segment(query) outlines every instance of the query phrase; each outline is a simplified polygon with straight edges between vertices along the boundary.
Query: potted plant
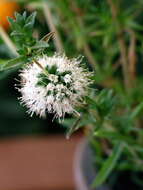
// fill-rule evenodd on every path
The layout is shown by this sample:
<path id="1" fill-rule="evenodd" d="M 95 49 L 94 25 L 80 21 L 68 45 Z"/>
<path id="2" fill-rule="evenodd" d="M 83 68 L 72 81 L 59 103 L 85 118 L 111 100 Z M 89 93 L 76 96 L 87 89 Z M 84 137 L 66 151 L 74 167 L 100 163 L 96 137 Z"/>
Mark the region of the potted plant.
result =
<path id="1" fill-rule="evenodd" d="M 79 145 L 75 160 L 75 180 L 77 185 L 77 189 L 109 189 L 125 189 L 129 188 L 134 190 L 143 188 L 142 175 L 142 139 L 140 142 L 140 135 L 142 135 L 142 128 L 138 125 L 137 119 L 139 119 L 141 115 L 143 107 L 143 103 L 142 102 L 133 108 L 126 107 L 125 105 L 121 103 L 119 98 L 111 96 L 113 91 L 103 90 L 100 94 L 93 99 L 90 99 L 88 104 L 89 108 L 88 113 L 83 116 L 83 123 L 80 125 L 83 126 L 85 121 L 86 123 L 88 133 L 86 133 L 88 140 L 84 141 Z"/>
<path id="2" fill-rule="evenodd" d="M 136 60 L 142 60 L 142 45 L 143 39 L 141 35 L 142 25 L 140 20 L 141 16 L 139 11 L 134 14 L 134 10 L 140 10 L 141 3 L 131 3 L 130 9 L 127 8 L 126 2 L 108 0 L 98 4 L 98 11 L 95 6 L 91 11 L 96 11 L 96 20 L 95 33 L 90 31 L 90 36 L 95 37 L 94 42 L 90 41 L 91 45 L 96 49 L 95 57 L 91 52 L 85 37 L 86 32 L 79 37 L 74 30 L 77 44 L 77 49 L 83 49 L 93 71 L 91 72 L 81 66 L 81 59 L 69 59 L 65 56 L 57 54 L 49 58 L 47 48 L 49 47 L 47 43 L 54 34 L 50 33 L 39 40 L 35 39 L 32 34 L 33 27 L 36 14 L 34 13 L 27 18 L 26 11 L 21 15 L 16 13 L 16 20 L 9 18 L 13 30 L 12 35 L 14 37 L 18 50 L 18 57 L 9 61 L 7 64 L 1 64 L 1 72 L 7 69 L 23 67 L 20 73 L 20 88 L 18 88 L 22 95 L 21 100 L 28 108 L 31 115 L 35 114 L 45 117 L 47 112 L 54 113 L 54 117 L 59 119 L 59 121 L 63 120 L 66 114 L 70 114 L 76 116 L 65 120 L 63 124 L 67 127 L 67 139 L 74 132 L 81 127 L 86 126 L 84 131 L 87 136 L 87 141 L 81 145 L 81 151 L 76 160 L 76 177 L 78 190 L 103 189 L 121 190 L 129 188 L 132 190 L 139 189 L 143 189 L 143 183 L 142 179 L 143 171 L 142 165 L 143 155 L 143 138 L 142 122 L 143 100 L 142 75 L 137 71 L 137 67 L 141 68 L 140 62 Z M 70 14 L 70 12 L 65 11 L 66 18 L 72 17 L 73 22 L 69 23 L 75 28 L 75 23 L 80 26 L 79 32 L 83 31 L 84 26 L 79 14 L 80 10 L 78 9 L 76 4 L 72 3 L 71 6 L 75 14 Z M 65 9 L 70 3 L 66 1 L 65 5 L 62 1 L 61 6 Z M 69 31 L 67 28 L 66 32 L 68 35 Z M 85 7 L 89 10 L 91 8 Z"/>
<path id="3" fill-rule="evenodd" d="M 79 24 L 79 31 L 82 33 L 79 38 L 75 36 L 75 41 L 80 43 L 81 47 L 88 58 L 89 62 L 96 72 L 94 77 L 95 83 L 98 87 L 98 92 L 93 92 L 90 96 L 86 97 L 87 104 L 82 111 L 82 115 L 77 127 L 81 127 L 86 126 L 86 134 L 88 137 L 88 148 L 82 144 L 81 148 L 81 152 L 76 160 L 76 172 L 77 189 L 97 189 L 105 183 L 106 185 L 102 188 L 117 189 L 142 189 L 142 145 L 142 112 L 143 108 L 142 89 L 142 72 L 140 72 L 142 56 L 142 50 L 141 46 L 142 42 L 142 38 L 141 34 L 142 28 L 140 2 L 131 1 L 131 2 L 126 1 L 106 0 L 108 1 L 96 2 L 94 7 L 90 0 L 91 4 L 86 6 L 86 8 L 79 3 L 81 2 L 65 4 L 71 11 L 64 13 L 65 18 L 70 18 L 71 16 L 75 23 Z M 73 122 L 73 119 L 65 120 L 65 125 L 70 127 Z M 87 54 L 87 44 L 90 44 L 94 51 L 90 49 L 93 56 L 91 54 Z M 92 152 L 88 155 L 88 151 L 90 145 Z M 68 20 L 64 21 L 68 26 Z M 86 27 L 88 28 L 88 32 L 86 32 Z M 71 5 L 71 9 L 67 6 Z M 92 17 L 94 21 L 92 23 Z"/>

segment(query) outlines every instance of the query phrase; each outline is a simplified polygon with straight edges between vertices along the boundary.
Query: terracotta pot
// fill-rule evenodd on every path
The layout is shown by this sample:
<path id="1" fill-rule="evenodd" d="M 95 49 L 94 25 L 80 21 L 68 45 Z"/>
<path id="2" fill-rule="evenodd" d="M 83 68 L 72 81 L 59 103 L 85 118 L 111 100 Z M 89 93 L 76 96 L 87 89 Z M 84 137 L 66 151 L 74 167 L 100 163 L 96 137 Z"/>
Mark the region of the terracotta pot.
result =
<path id="1" fill-rule="evenodd" d="M 75 189 L 74 186 L 74 182 L 72 170 L 73 158 L 76 146 L 79 142 L 81 137 L 76 135 L 67 141 L 62 135 L 50 135 L 48 136 L 40 136 L 18 137 L 6 139 L 0 139 L 0 190 L 61 190 L 71 190 Z"/>

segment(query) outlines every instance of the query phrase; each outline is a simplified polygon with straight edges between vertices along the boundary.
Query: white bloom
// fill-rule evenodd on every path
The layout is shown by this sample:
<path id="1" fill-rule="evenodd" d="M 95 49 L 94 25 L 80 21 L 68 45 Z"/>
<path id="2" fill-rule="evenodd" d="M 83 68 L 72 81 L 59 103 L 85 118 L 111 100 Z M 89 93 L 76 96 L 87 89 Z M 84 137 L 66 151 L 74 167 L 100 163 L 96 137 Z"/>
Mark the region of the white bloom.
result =
<path id="1" fill-rule="evenodd" d="M 69 83 L 73 80 L 72 79 L 71 75 L 67 74 L 64 76 L 64 79 L 65 83 Z"/>
<path id="2" fill-rule="evenodd" d="M 82 67 L 80 65 L 81 60 L 77 59 L 68 59 L 65 55 L 61 56 L 56 54 L 51 57 L 45 56 L 40 57 L 36 60 L 39 64 L 39 65 L 34 61 L 23 69 L 20 74 L 21 80 L 21 88 L 18 90 L 22 93 L 21 102 L 28 107 L 28 111 L 32 116 L 34 112 L 42 117 L 46 117 L 46 112 L 54 113 L 56 118 L 64 117 L 65 113 L 71 114 L 75 112 L 75 107 L 81 105 L 83 101 L 83 97 L 87 95 L 90 82 L 92 81 L 88 78 L 91 74 Z"/>
<path id="3" fill-rule="evenodd" d="M 58 82 L 58 76 L 57 76 L 53 74 L 49 74 L 49 76 L 48 77 L 51 82 L 56 83 Z"/>

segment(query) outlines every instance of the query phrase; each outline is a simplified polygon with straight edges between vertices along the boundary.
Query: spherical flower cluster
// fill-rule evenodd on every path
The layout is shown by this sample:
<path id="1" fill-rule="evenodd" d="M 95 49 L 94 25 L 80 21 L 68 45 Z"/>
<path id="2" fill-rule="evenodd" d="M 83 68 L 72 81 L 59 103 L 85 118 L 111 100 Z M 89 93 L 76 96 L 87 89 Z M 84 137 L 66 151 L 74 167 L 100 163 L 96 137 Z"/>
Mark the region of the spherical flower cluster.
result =
<path id="1" fill-rule="evenodd" d="M 83 97 L 87 95 L 90 83 L 91 83 L 90 77 L 91 73 L 89 72 L 80 65 L 82 59 L 69 59 L 64 55 L 59 55 L 55 54 L 54 56 L 50 57 L 44 55 L 38 58 L 30 64 L 25 67 L 20 73 L 21 81 L 21 88 L 18 90 L 21 92 L 22 96 L 20 99 L 23 104 L 29 109 L 28 111 L 32 116 L 34 112 L 41 117 L 45 117 L 47 112 L 54 113 L 56 118 L 64 118 L 65 113 L 71 114 L 76 112 L 75 108 L 83 103 Z"/>

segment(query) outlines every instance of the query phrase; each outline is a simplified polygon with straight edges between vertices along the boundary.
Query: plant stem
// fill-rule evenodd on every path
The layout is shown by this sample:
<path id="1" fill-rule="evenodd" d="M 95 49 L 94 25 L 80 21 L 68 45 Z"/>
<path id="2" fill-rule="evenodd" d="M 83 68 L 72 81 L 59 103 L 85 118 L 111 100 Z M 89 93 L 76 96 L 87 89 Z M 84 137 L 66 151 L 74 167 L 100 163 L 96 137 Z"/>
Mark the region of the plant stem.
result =
<path id="1" fill-rule="evenodd" d="M 136 50 L 135 52 L 136 48 L 136 37 L 134 31 L 133 32 L 130 28 L 129 32 L 130 36 L 130 42 L 128 54 L 129 66 L 129 71 L 131 79 L 131 80 L 135 81 L 134 80 L 136 77 L 136 65 L 137 61 Z"/>
<path id="2" fill-rule="evenodd" d="M 120 50 L 121 58 L 122 68 L 124 80 L 124 84 L 127 90 L 130 86 L 129 72 L 128 69 L 128 63 L 127 50 L 125 41 L 123 37 L 123 32 L 122 27 L 118 19 L 118 10 L 114 2 L 112 1 L 114 0 L 107 0 L 108 3 L 110 7 L 112 16 L 114 21 L 116 25 L 117 40 L 118 40 Z"/>
<path id="3" fill-rule="evenodd" d="M 97 63 L 94 58 L 89 46 L 87 43 L 85 43 L 83 49 L 86 56 L 90 64 L 94 70 L 98 68 L 97 66 L 96 68 L 97 64 Z"/>
<path id="4" fill-rule="evenodd" d="M 81 114 L 76 111 L 75 110 L 74 115 L 76 115 L 77 119 L 74 123 L 70 128 L 66 135 L 66 138 L 69 139 L 72 133 L 78 129 L 80 127 L 78 125 L 82 118 L 82 114 Z"/>
<path id="5" fill-rule="evenodd" d="M 89 45 L 86 41 L 86 37 L 84 35 L 84 39 L 83 50 L 92 68 L 95 69 L 96 65 L 97 67 L 97 62 L 93 56 L 93 55 L 92 53 Z M 77 14 L 77 12 L 75 11 L 76 16 L 76 19 L 78 24 L 81 28 L 83 31 L 85 27 L 84 24 L 84 23 L 81 16 Z M 78 9 L 75 1 L 71 1 L 71 6 L 72 6 L 74 10 L 79 10 Z"/>
<path id="6" fill-rule="evenodd" d="M 42 65 L 35 59 L 33 61 L 37 64 L 39 68 L 41 68 L 46 76 L 48 76 L 48 73 Z"/>
<path id="7" fill-rule="evenodd" d="M 13 43 L 6 32 L 3 28 L 4 27 L 0 26 L 0 36 L 6 44 L 11 51 L 15 56 L 18 56 L 18 53 L 17 53 L 15 45 Z"/>
<path id="8" fill-rule="evenodd" d="M 52 15 L 49 7 L 47 2 L 43 1 L 43 9 L 46 20 L 47 23 L 50 29 L 50 30 L 54 32 L 54 37 L 55 35 L 54 40 L 55 46 L 57 51 L 59 52 L 63 52 L 64 50 L 61 39 L 59 33 L 54 24 L 53 21 Z"/>

